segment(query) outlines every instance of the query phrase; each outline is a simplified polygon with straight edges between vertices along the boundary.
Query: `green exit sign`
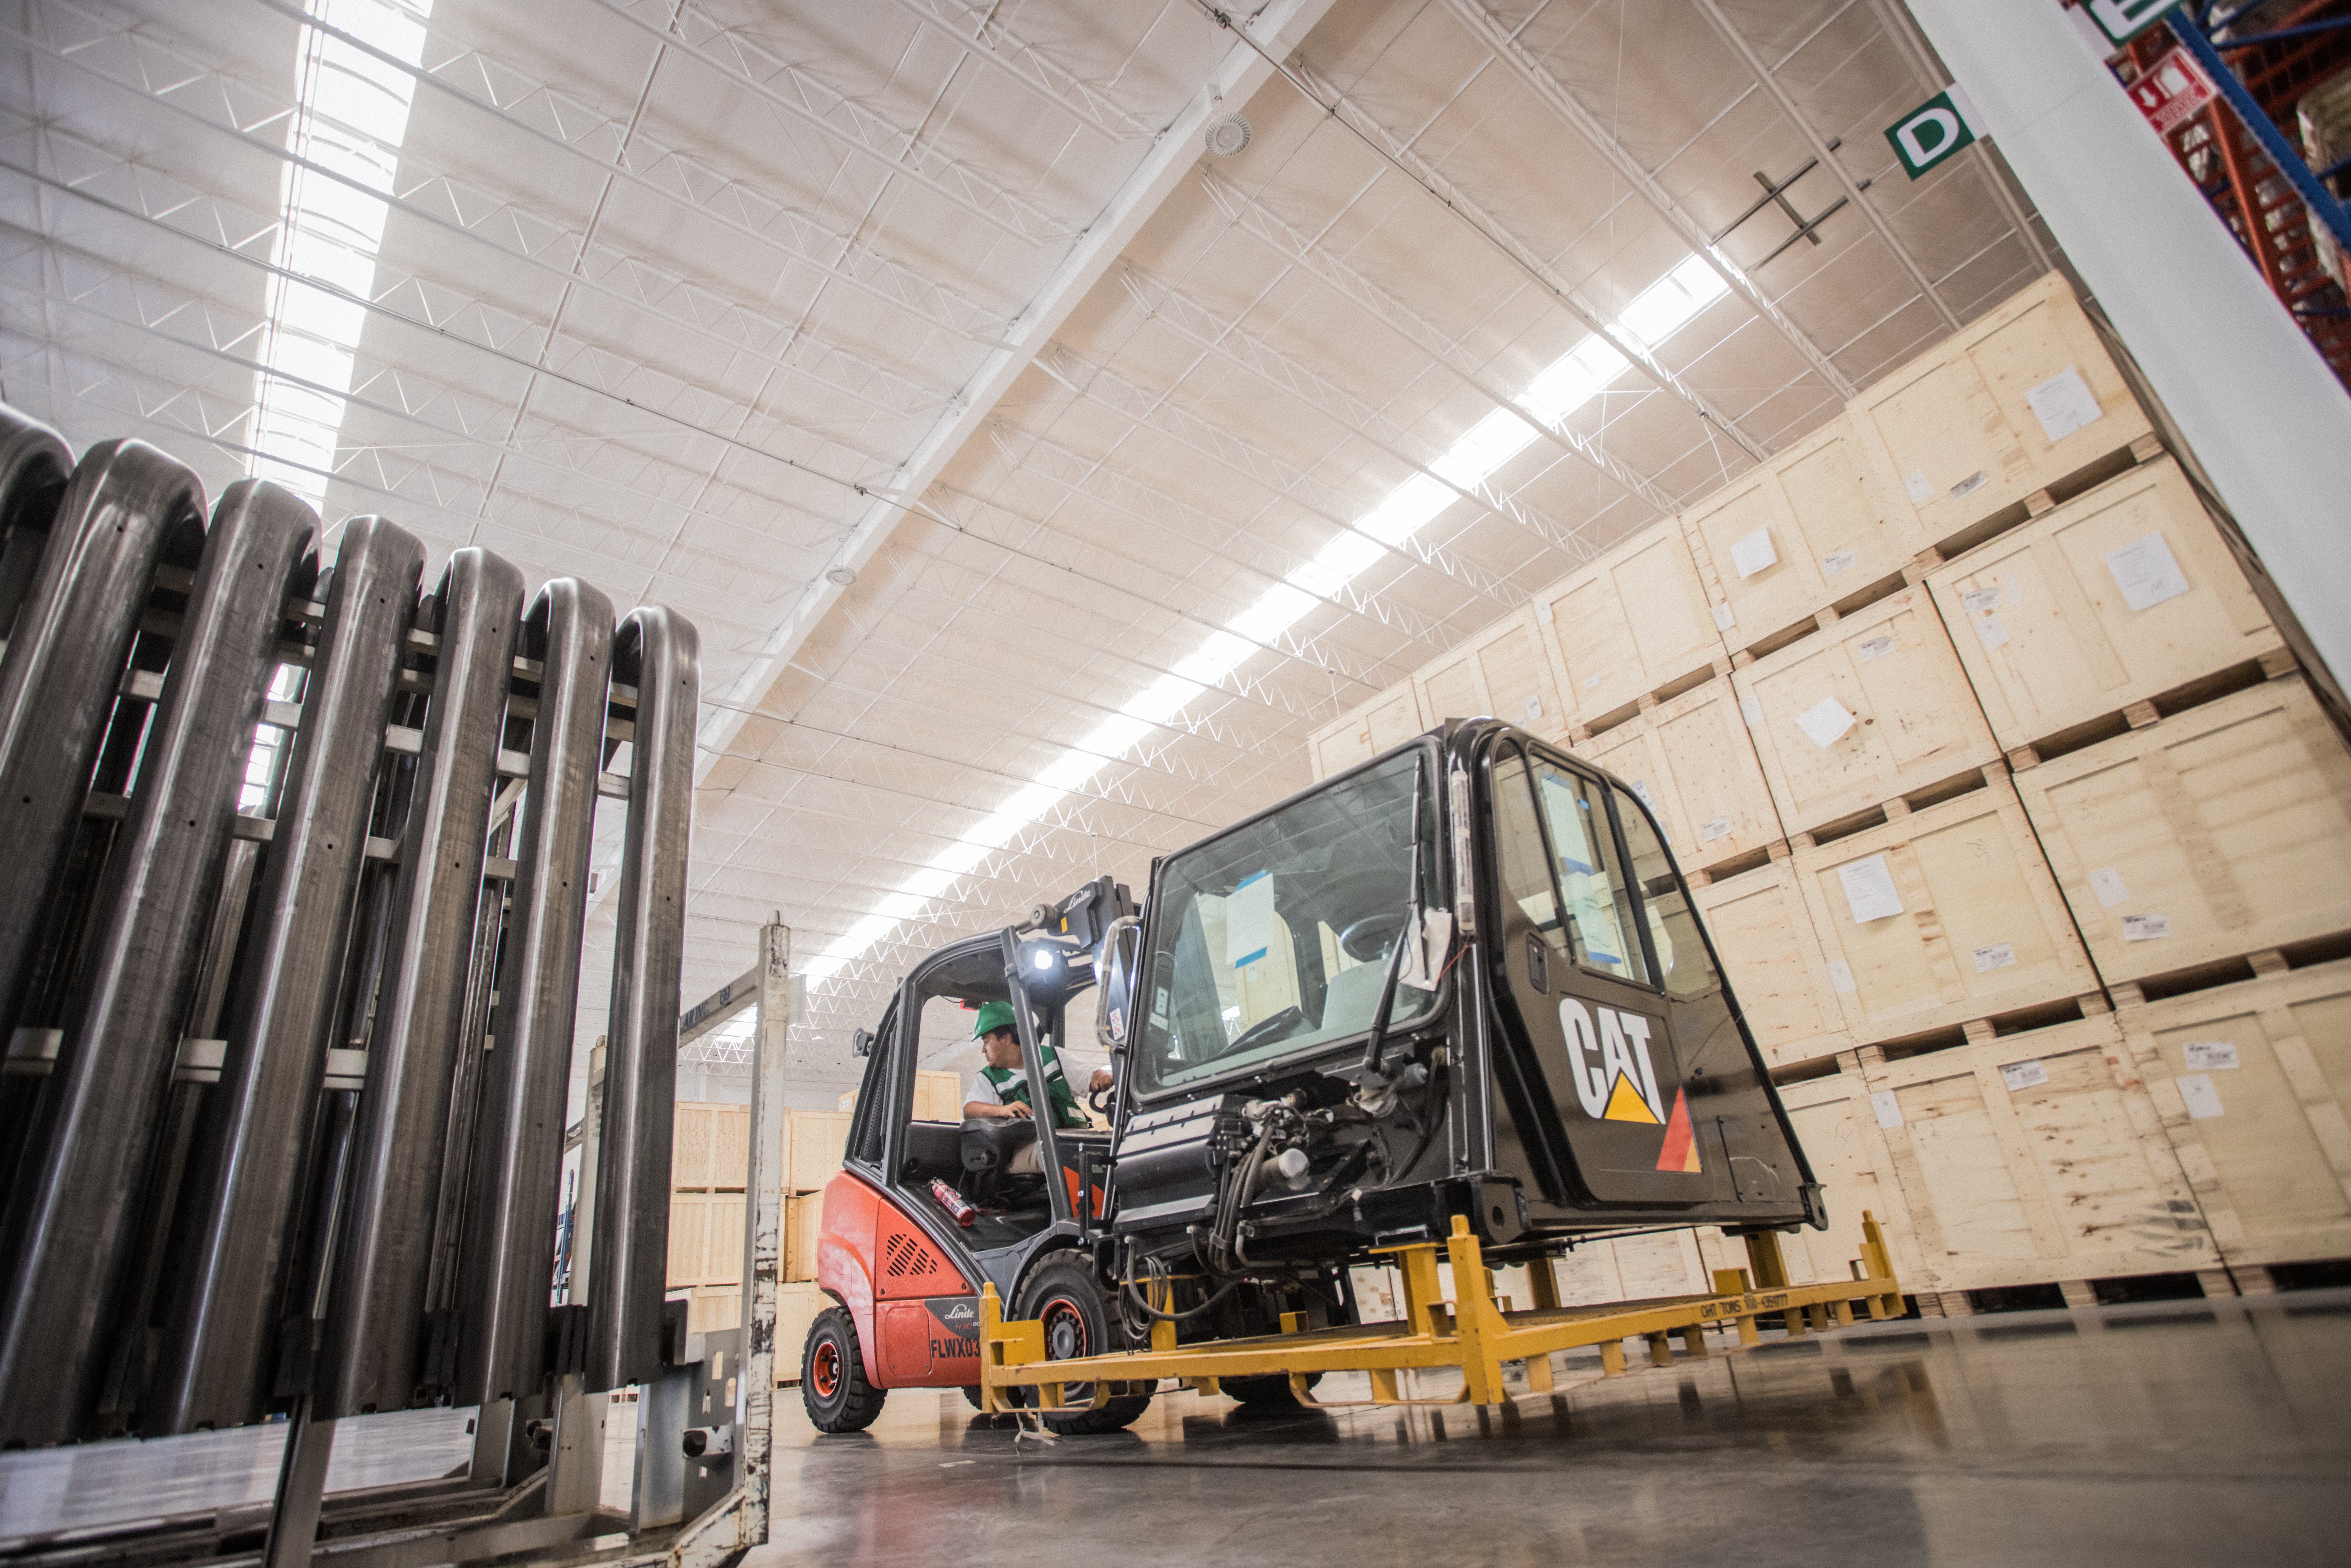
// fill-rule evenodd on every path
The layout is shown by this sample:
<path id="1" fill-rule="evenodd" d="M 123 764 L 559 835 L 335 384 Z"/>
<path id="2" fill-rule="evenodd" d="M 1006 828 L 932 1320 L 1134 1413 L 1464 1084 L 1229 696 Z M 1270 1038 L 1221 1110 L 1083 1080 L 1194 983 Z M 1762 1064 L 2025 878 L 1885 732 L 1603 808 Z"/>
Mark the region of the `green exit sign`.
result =
<path id="1" fill-rule="evenodd" d="M 2124 45 L 2160 19 L 2179 4 L 2181 0 L 2084 0 L 2083 8 L 2109 42 L 2117 47 Z"/>

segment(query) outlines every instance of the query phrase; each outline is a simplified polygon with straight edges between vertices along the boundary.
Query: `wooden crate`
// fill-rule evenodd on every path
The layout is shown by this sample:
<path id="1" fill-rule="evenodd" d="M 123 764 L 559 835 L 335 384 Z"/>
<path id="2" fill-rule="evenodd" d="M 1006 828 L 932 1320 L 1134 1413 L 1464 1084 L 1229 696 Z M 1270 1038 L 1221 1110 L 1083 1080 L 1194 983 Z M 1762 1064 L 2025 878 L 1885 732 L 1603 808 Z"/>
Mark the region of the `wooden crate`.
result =
<path id="1" fill-rule="evenodd" d="M 1726 658 L 1691 555 L 1677 521 L 1669 517 L 1636 534 L 1536 596 L 1534 611 L 1565 723 L 1588 727 L 1593 721 L 1712 666 Z"/>
<path id="2" fill-rule="evenodd" d="M 1815 1281 L 1845 1274 L 1847 1260 L 1860 1256 L 1865 1210 L 1878 1218 L 1905 1291 L 1919 1290 L 1924 1266 L 1902 1185 L 1898 1181 L 1858 1064 L 1851 1060 L 1842 1071 L 1783 1086 L 1779 1093 L 1815 1178 L 1823 1186 L 1829 1228 L 1823 1232 L 1806 1228 L 1780 1239 L 1792 1281 Z"/>
<path id="3" fill-rule="evenodd" d="M 740 1285 L 695 1287 L 689 1299 L 688 1333 L 705 1333 L 735 1329 L 742 1326 Z"/>
<path id="4" fill-rule="evenodd" d="M 2005 749 L 2031 744 L 2261 655 L 2283 653 L 2284 641 L 2238 567 L 2231 550 L 2175 463 L 2167 457 L 2137 467 L 1928 573 L 1928 583 L 1994 735 Z"/>
<path id="5" fill-rule="evenodd" d="M 1862 1077 L 1917 1240 L 1921 1267 L 1912 1289 L 1976 1290 L 2056 1281 L 2192 1270 L 2218 1263 L 2210 1232 L 2195 1219 L 2192 1195 L 2159 1131 L 2156 1106 L 2125 1050 L 2115 1018 L 2107 1015 L 1886 1063 L 1862 1063 Z"/>
<path id="6" fill-rule="evenodd" d="M 913 1099 L 912 1115 L 914 1120 L 959 1123 L 963 1120 L 962 1108 L 966 1098 L 960 1075 L 951 1071 L 924 1070 L 916 1073 Z"/>
<path id="7" fill-rule="evenodd" d="M 1906 521 L 1917 538 L 1929 543 L 1944 541 L 2149 434 L 2152 428 L 2063 277 L 2053 272 L 2019 292 L 2001 307 L 1874 384 L 1848 404 L 1881 515 Z M 2069 375 L 2095 407 L 2092 418 L 2074 425 L 2061 383 Z"/>
<path id="8" fill-rule="evenodd" d="M 2011 782 L 1996 764 L 1981 789 L 1892 820 L 1882 826 L 1796 852 L 1793 861 L 1847 1030 L 1859 1042 L 1881 1041 L 1983 1020 L 2039 1003 L 2097 994 L 2098 982 Z M 1870 898 L 1891 891 L 1891 906 Z"/>
<path id="9" fill-rule="evenodd" d="M 1635 719 L 1579 743 L 1573 750 L 1633 785 L 1658 818 L 1679 865 L 1687 872 L 1748 856 L 1784 839 L 1784 832 L 1747 730 L 1731 681 L 1719 678 L 1642 711 Z"/>
<path id="10" fill-rule="evenodd" d="M 1682 524 L 1724 643 L 1732 651 L 1746 649 L 1898 572 L 1923 545 L 1907 515 L 1896 521 L 1882 515 L 1863 474 L 1850 417 L 1842 417 L 1682 514 Z"/>
<path id="11" fill-rule="evenodd" d="M 2109 984 L 2126 982 L 2351 928 L 2351 758 L 2299 675 L 2243 690 L 2019 773 L 2017 786 L 2100 971 Z"/>
<path id="12" fill-rule="evenodd" d="M 821 1188 L 840 1171 L 844 1155 L 851 1116 L 845 1112 L 793 1110 L 786 1117 L 784 1160 L 787 1192 L 804 1192 Z"/>
<path id="13" fill-rule="evenodd" d="M 740 1284 L 746 1197 L 738 1192 L 673 1193 L 668 1236 L 667 1283 L 671 1288 Z"/>
<path id="14" fill-rule="evenodd" d="M 718 1103 L 678 1102 L 674 1106 L 672 1186 L 676 1188 L 744 1187 L 746 1177 L 748 1130 L 748 1106 Z"/>
<path id="15" fill-rule="evenodd" d="M 1782 858 L 1752 871 L 1715 882 L 1693 891 L 1693 901 L 1713 941 L 1729 984 L 1769 1065 L 1778 1068 L 1830 1055 L 1852 1045 L 1793 862 Z"/>
<path id="16" fill-rule="evenodd" d="M 1549 663 L 1531 608 L 1510 614 L 1427 666 L 1414 677 L 1417 710 L 1430 727 L 1450 718 L 1493 716 L 1542 735 L 1563 733 L 1565 727 Z"/>
<path id="17" fill-rule="evenodd" d="M 1572 1306 L 1705 1293 L 1710 1283 L 1694 1231 L 1681 1230 L 1659 1234 L 1591 1240 L 1552 1261 L 1562 1305 Z"/>
<path id="18" fill-rule="evenodd" d="M 1829 825 L 1982 766 L 2001 754 L 1927 589 L 1915 586 L 1875 603 L 1732 674 L 1732 678 L 1782 826 L 1791 835 Z M 1807 715 L 1846 724 L 1824 747 L 1806 727 Z"/>
<path id="19" fill-rule="evenodd" d="M 2337 961 L 2123 1009 L 2116 1016 L 2223 1258 L 2233 1266 L 2351 1257 L 2351 961 Z"/>
<path id="20" fill-rule="evenodd" d="M 816 1317 L 835 1303 L 814 1283 L 786 1283 L 779 1285 L 774 1348 L 775 1378 L 779 1385 L 792 1385 L 800 1383 L 806 1340 Z"/>
<path id="21" fill-rule="evenodd" d="M 1391 688 L 1309 737 L 1310 763 L 1316 780 L 1327 778 L 1422 733 L 1430 724 L 1420 712 L 1413 684 L 1409 680 Z"/>
<path id="22" fill-rule="evenodd" d="M 823 1192 L 820 1190 L 793 1195 L 784 1201 L 784 1243 L 782 1254 L 783 1279 L 791 1281 L 814 1281 L 817 1277 L 818 1244 L 821 1228 Z"/>

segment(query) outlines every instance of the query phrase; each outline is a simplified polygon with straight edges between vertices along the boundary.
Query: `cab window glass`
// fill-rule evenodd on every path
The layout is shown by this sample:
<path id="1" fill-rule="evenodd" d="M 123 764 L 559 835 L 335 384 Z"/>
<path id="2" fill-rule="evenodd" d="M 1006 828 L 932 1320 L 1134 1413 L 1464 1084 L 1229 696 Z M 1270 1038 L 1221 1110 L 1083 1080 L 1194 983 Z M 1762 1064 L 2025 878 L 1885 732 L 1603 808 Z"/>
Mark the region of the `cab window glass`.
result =
<path id="1" fill-rule="evenodd" d="M 1633 923 L 1633 901 L 1610 829 L 1604 789 L 1591 779 L 1548 765 L 1537 765 L 1537 793 L 1549 839 L 1551 866 L 1559 893 L 1570 955 L 1580 966 L 1639 983 L 1649 983 L 1647 967 Z"/>
<path id="2" fill-rule="evenodd" d="M 1543 937 L 1553 954 L 1566 956 L 1566 937 L 1541 827 L 1536 816 L 1528 767 L 1523 755 L 1512 747 L 1495 758 L 1490 776 L 1503 893 Z"/>
<path id="3" fill-rule="evenodd" d="M 1687 1000 L 1718 989 L 1719 979 L 1708 958 L 1686 888 L 1674 871 L 1661 838 L 1635 796 L 1620 789 L 1617 792 L 1618 811 L 1663 988 L 1675 998 Z"/>

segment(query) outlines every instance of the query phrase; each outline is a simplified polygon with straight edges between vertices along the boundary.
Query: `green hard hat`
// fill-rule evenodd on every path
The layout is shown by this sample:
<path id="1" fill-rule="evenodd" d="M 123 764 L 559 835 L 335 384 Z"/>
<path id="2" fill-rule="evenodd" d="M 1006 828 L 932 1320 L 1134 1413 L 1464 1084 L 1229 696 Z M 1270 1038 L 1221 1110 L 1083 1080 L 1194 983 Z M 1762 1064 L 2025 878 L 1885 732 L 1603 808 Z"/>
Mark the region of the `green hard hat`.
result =
<path id="1" fill-rule="evenodd" d="M 1010 1002 L 1002 1000 L 992 1000 L 986 1003 L 979 1009 L 975 1027 L 974 1039 L 979 1039 L 998 1030 L 1014 1027 L 1015 1014 Z"/>

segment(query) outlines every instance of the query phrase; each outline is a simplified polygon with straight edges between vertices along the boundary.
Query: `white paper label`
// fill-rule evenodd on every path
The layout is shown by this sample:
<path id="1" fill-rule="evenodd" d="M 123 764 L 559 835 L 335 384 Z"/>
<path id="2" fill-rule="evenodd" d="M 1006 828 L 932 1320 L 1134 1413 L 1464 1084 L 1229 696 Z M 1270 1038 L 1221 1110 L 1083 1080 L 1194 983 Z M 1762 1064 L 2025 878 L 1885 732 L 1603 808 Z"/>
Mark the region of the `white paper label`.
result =
<path id="1" fill-rule="evenodd" d="M 2011 639 L 1999 615 L 1987 615 L 1974 622 L 1980 643 L 1988 650 L 2002 646 Z"/>
<path id="2" fill-rule="evenodd" d="M 1933 494 L 1933 487 L 1923 470 L 1914 470 L 1904 477 L 1906 492 L 1912 502 L 1922 504 L 1929 500 Z"/>
<path id="3" fill-rule="evenodd" d="M 2240 1066 L 2238 1045 L 2231 1041 L 2210 1040 L 2188 1042 L 2184 1049 L 2186 1064 L 2191 1069 L 2202 1071 L 2220 1070 L 2237 1070 Z"/>
<path id="4" fill-rule="evenodd" d="M 1751 577 L 1776 564 L 1778 558 L 1767 527 L 1757 530 L 1735 542 L 1731 549 L 1732 561 L 1741 580 Z"/>
<path id="5" fill-rule="evenodd" d="M 1978 972 L 1983 973 L 2015 965 L 2018 961 L 2011 944 L 1999 943 L 1971 950 L 1973 961 Z"/>
<path id="6" fill-rule="evenodd" d="M 1538 600 L 1535 606 L 1535 617 L 1540 624 L 1552 624 L 1555 619 L 1552 603 L 1547 600 Z"/>
<path id="7" fill-rule="evenodd" d="M 1972 493 L 1988 483 L 1988 476 L 1985 471 L 1979 470 L 1951 486 L 1949 492 L 1951 498 L 1961 498 Z"/>
<path id="8" fill-rule="evenodd" d="M 1856 552 L 1851 549 L 1844 549 L 1822 558 L 1823 571 L 1826 575 L 1835 575 L 1852 568 L 1856 562 Z"/>
<path id="9" fill-rule="evenodd" d="M 2022 601 L 2021 583 L 2014 574 L 2003 574 L 2001 580 L 2001 585 L 2003 603 L 2011 607 L 2022 606 Z"/>
<path id="10" fill-rule="evenodd" d="M 1834 698 L 1825 698 L 1796 717 L 1796 724 L 1819 748 L 1827 749 L 1853 727 L 1855 716 Z"/>
<path id="11" fill-rule="evenodd" d="M 2076 368 L 2069 364 L 2062 372 L 2027 392 L 2028 402 L 2043 428 L 2047 440 L 2053 444 L 2102 417 L 2102 411 Z"/>
<path id="12" fill-rule="evenodd" d="M 1656 807 L 1645 780 L 1636 779 L 1631 782 L 1630 788 L 1643 804 L 1653 815 L 1656 813 Z"/>
<path id="13" fill-rule="evenodd" d="M 1727 817 L 1719 817 L 1699 824 L 1698 832 L 1701 842 L 1711 842 L 1729 836 L 1732 831 L 1732 820 Z"/>
<path id="14" fill-rule="evenodd" d="M 2188 592 L 2190 588 L 2159 531 L 2105 553 L 2104 559 L 2129 609 L 2139 612 Z"/>
<path id="15" fill-rule="evenodd" d="M 2171 927 L 2168 912 L 2126 915 L 2122 918 L 2125 940 L 2133 942 L 2166 938 L 2171 936 Z"/>
<path id="16" fill-rule="evenodd" d="M 1531 695 L 1526 700 L 1524 712 L 1530 722 L 1539 719 L 1542 716 L 1543 709 L 1539 696 Z"/>
<path id="17" fill-rule="evenodd" d="M 1830 960 L 1827 965 L 1827 972 L 1834 994 L 1842 995 L 1852 994 L 1858 988 L 1848 962 L 1841 958 Z"/>
<path id="18" fill-rule="evenodd" d="M 1450 949 L 1454 917 L 1449 910 L 1436 909 L 1422 912 L 1417 941 L 1407 943 L 1398 977 L 1400 984 L 1422 990 L 1432 990 Z"/>
<path id="19" fill-rule="evenodd" d="M 2224 1107 L 2212 1079 L 2204 1073 L 2179 1076 L 2175 1082 L 2188 1113 L 2193 1119 L 2213 1119 L 2224 1115 Z"/>
<path id="20" fill-rule="evenodd" d="M 1905 910 L 1882 852 L 1838 867 L 1840 879 L 1854 923 L 1864 924 L 1902 914 Z"/>
<path id="21" fill-rule="evenodd" d="M 1740 706 L 1744 720 L 1750 727 L 1761 726 L 1764 716 L 1759 699 L 1751 695 L 1742 695 L 1740 700 Z"/>
<path id="22" fill-rule="evenodd" d="M 1894 637 L 1888 634 L 1864 640 L 1856 645 L 1855 653 L 1862 662 L 1872 662 L 1893 652 L 1896 645 Z"/>
<path id="23" fill-rule="evenodd" d="M 2103 907 L 2113 908 L 2128 902 L 2129 896 L 2126 887 L 2116 868 L 2109 866 L 2094 869 L 2088 874 L 2088 882 L 2092 891 Z"/>
<path id="24" fill-rule="evenodd" d="M 1903 1124 L 1903 1118 L 1896 1092 L 1890 1091 L 1878 1091 L 1871 1093 L 1870 1098 L 1878 1125 L 1882 1128 L 1890 1129 Z"/>
<path id="25" fill-rule="evenodd" d="M 2001 591 L 1997 586 L 1967 591 L 1961 597 L 1962 609 L 1970 614 L 1991 612 L 2000 608 L 2001 601 Z"/>
<path id="26" fill-rule="evenodd" d="M 1604 677 L 1602 674 L 1594 674 L 1585 678 L 1582 684 L 1582 688 L 1588 691 L 1600 685 Z"/>
<path id="27" fill-rule="evenodd" d="M 1735 625 L 1735 616 L 1732 607 L 1727 602 L 1717 602 L 1712 605 L 1712 618 L 1719 630 L 1728 631 Z"/>
<path id="28" fill-rule="evenodd" d="M 2032 1059 L 2001 1066 L 2000 1070 L 2003 1082 L 2011 1092 L 2048 1083 L 2049 1080 L 2044 1065 L 2039 1059 Z"/>

